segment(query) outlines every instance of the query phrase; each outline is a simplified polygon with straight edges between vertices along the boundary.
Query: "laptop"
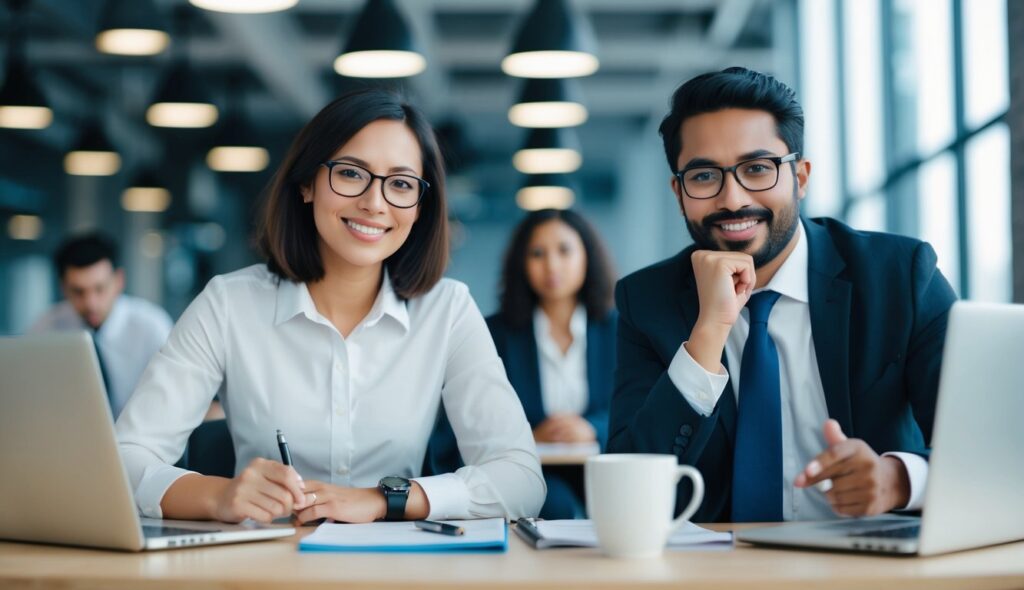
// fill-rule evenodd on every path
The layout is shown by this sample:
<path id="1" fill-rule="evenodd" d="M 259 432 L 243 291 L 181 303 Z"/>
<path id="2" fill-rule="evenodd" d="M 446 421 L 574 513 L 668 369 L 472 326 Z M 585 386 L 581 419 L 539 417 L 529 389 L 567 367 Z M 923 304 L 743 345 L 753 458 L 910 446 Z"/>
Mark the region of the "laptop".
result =
<path id="1" fill-rule="evenodd" d="M 905 555 L 930 555 L 1020 540 L 1024 539 L 1024 430 L 1020 425 L 1024 415 L 1024 305 L 956 302 L 949 315 L 933 434 L 927 486 L 922 517 L 891 515 L 824 522 L 798 522 L 737 532 L 737 540 L 763 545 L 845 550 Z"/>
<path id="2" fill-rule="evenodd" d="M 296 531 L 293 527 L 143 519 L 138 515 L 128 478 L 120 458 L 109 405 L 91 336 L 85 332 L 70 332 L 0 339 L 0 497 L 4 506 L 0 513 L 0 539 L 137 551 L 270 539 L 292 535 Z"/>

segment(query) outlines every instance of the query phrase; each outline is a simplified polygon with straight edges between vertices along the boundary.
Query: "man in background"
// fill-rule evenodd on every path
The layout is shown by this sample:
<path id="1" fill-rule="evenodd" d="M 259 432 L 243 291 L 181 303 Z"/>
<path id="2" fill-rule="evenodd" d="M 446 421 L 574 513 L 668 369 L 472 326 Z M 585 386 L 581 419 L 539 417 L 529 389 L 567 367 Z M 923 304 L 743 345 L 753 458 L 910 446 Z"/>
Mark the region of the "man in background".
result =
<path id="1" fill-rule="evenodd" d="M 150 359 L 164 343 L 172 327 L 172 320 L 163 309 L 143 299 L 124 294 L 124 271 L 118 264 L 117 247 L 112 240 L 99 233 L 71 238 L 59 247 L 54 259 L 65 301 L 58 304 L 41 317 L 30 329 L 30 333 L 76 330 L 88 330 L 93 335 L 113 415 L 116 420 Z"/>

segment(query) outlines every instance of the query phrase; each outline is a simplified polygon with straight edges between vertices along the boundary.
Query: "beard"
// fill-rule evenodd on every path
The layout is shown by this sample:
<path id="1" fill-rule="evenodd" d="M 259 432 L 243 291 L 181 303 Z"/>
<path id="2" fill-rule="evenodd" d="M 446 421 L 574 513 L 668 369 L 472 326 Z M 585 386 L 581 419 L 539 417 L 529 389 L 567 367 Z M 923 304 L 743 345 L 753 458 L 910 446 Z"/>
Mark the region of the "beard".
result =
<path id="1" fill-rule="evenodd" d="M 716 239 L 713 232 L 716 225 L 724 222 L 743 219 L 763 221 L 767 225 L 768 235 L 763 245 L 751 255 L 756 268 L 760 268 L 774 260 L 788 245 L 796 231 L 799 220 L 799 204 L 796 187 L 794 187 L 793 198 L 790 204 L 776 214 L 768 208 L 747 208 L 737 211 L 719 211 L 708 215 L 698 222 L 686 219 L 687 229 L 698 248 L 708 250 L 745 252 L 751 245 L 754 240 L 732 241 Z"/>

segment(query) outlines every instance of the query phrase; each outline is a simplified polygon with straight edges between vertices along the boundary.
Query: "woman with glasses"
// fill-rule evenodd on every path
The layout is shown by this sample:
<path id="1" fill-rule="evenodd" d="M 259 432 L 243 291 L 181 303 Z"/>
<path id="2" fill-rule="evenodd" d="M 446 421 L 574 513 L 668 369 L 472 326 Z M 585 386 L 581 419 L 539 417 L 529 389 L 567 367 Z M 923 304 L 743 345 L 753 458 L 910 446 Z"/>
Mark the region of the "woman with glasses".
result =
<path id="1" fill-rule="evenodd" d="M 595 229 L 579 214 L 570 210 L 547 209 L 529 213 L 515 229 L 502 266 L 500 311 L 486 320 L 511 382 L 520 398 L 537 443 L 575 443 L 598 442 L 603 449 L 607 436 L 608 409 L 613 385 L 616 327 L 612 299 L 614 275 L 608 255 Z M 582 518 L 584 505 L 570 484 L 557 473 L 545 472 L 548 494 L 540 516 L 546 519 Z M 432 457 L 436 466 L 457 464 L 458 454 L 451 432 L 442 425 L 432 442 Z"/>
<path id="2" fill-rule="evenodd" d="M 301 130 L 269 186 L 258 230 L 258 245 L 267 262 L 214 278 L 183 314 L 163 349 L 154 357 L 117 425 L 119 442 L 140 511 L 144 516 L 236 522 L 248 518 L 264 522 L 293 513 L 300 523 L 326 518 L 347 522 L 430 518 L 517 517 L 536 515 L 545 492 L 527 421 L 504 372 L 481 315 L 463 284 L 442 278 L 449 249 L 443 163 L 432 130 L 418 110 L 383 90 L 364 90 L 344 95 L 324 108 Z M 190 433 L 219 389 L 237 458 L 235 478 L 207 476 L 173 467 Z M 427 443 L 442 399 L 468 465 L 452 473 L 419 478 Z M 287 435 L 291 459 L 278 449 L 277 430 Z"/>

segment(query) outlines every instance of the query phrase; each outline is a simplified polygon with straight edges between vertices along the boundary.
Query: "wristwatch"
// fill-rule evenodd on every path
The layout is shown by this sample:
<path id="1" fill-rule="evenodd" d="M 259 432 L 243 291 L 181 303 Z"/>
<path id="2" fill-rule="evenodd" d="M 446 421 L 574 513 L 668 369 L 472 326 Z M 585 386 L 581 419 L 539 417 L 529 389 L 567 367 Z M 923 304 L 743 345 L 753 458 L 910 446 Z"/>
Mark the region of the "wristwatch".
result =
<path id="1" fill-rule="evenodd" d="M 385 497 L 387 508 L 386 514 L 384 520 L 389 521 L 395 521 L 404 520 L 406 506 L 411 486 L 410 480 L 402 477 L 394 476 L 388 476 L 381 479 L 377 485 Z"/>

